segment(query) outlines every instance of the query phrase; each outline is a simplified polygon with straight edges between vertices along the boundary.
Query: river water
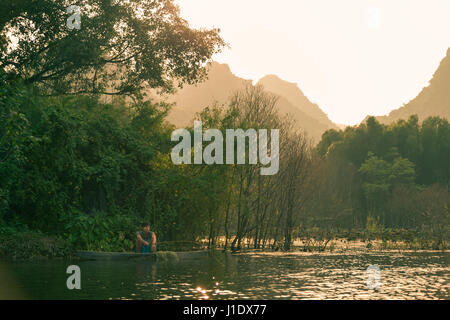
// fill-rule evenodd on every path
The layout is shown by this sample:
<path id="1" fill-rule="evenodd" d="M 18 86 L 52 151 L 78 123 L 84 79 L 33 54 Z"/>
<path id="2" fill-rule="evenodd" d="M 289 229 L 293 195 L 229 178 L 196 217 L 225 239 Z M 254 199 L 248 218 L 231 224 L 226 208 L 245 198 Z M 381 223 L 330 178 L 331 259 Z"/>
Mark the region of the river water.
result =
<path id="1" fill-rule="evenodd" d="M 25 298 L 38 299 L 446 299 L 450 299 L 450 252 L 396 252 L 312 253 L 254 253 L 226 254 L 218 251 L 213 256 L 200 259 L 175 262 L 115 262 L 50 260 L 37 262 L 14 262 L 7 265 L 11 281 L 10 285 Z M 69 290 L 66 285 L 66 281 L 69 276 L 66 272 L 67 267 L 72 264 L 79 265 L 81 272 L 81 290 Z M 371 265 L 379 271 L 379 278 L 374 278 L 374 273 L 366 271 Z"/>

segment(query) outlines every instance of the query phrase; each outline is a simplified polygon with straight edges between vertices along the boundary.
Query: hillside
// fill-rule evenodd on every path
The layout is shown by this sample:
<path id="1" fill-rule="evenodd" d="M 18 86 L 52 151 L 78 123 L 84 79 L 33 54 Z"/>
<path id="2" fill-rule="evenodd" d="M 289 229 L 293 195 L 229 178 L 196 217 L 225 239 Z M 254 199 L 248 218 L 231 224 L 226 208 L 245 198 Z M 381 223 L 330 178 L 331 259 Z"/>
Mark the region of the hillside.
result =
<path id="1" fill-rule="evenodd" d="M 252 83 L 252 81 L 239 78 L 233 75 L 228 65 L 213 62 L 209 71 L 207 80 L 197 85 L 188 85 L 179 90 L 176 94 L 167 98 L 168 101 L 175 104 L 168 116 L 167 120 L 178 127 L 184 127 L 191 124 L 195 114 L 215 102 L 221 104 L 225 103 L 234 92 Z"/>
<path id="2" fill-rule="evenodd" d="M 400 119 L 406 119 L 416 113 L 421 121 L 430 116 L 439 116 L 450 119 L 450 48 L 449 48 L 445 57 L 441 62 L 437 70 L 430 81 L 428 86 L 421 91 L 418 96 L 402 107 L 392 111 L 386 116 L 375 117 L 382 123 L 387 124 L 394 122 Z"/>
<path id="3" fill-rule="evenodd" d="M 336 126 L 320 108 L 317 104 L 312 103 L 303 93 L 299 88 L 296 83 L 292 83 L 282 80 L 278 76 L 274 75 L 268 75 L 261 79 L 258 83 L 262 85 L 266 90 L 282 97 L 286 98 L 291 104 L 299 109 L 309 116 L 315 119 L 321 123 L 329 128 L 337 128 Z"/>
<path id="4" fill-rule="evenodd" d="M 235 76 L 227 65 L 214 62 L 211 65 L 207 80 L 195 86 L 186 86 L 178 91 L 175 95 L 167 97 L 167 100 L 175 104 L 168 116 L 167 120 L 179 127 L 183 127 L 191 125 L 195 113 L 199 112 L 205 107 L 210 105 L 215 102 L 222 104 L 227 102 L 230 97 L 234 92 L 243 88 L 253 82 Z M 267 76 L 259 82 L 269 91 L 279 96 L 278 107 L 281 114 L 289 114 L 296 120 L 299 127 L 306 131 L 311 138 L 317 143 L 320 139 L 323 132 L 330 128 L 337 128 L 316 104 L 311 103 L 303 94 L 298 87 L 292 88 L 293 85 L 278 78 L 274 81 L 270 81 L 275 76 Z"/>

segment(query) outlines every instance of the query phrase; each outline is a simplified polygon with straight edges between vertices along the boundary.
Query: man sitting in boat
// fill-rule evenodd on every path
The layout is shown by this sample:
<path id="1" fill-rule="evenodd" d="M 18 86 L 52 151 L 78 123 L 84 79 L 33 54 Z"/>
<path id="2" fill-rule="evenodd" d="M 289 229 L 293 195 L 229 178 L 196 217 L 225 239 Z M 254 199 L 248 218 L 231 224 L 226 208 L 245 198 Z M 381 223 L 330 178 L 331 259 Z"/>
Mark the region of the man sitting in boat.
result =
<path id="1" fill-rule="evenodd" d="M 136 247 L 138 253 L 146 253 L 155 252 L 156 250 L 156 236 L 154 232 L 150 231 L 150 224 L 148 223 L 142 223 L 142 231 L 137 232 Z"/>

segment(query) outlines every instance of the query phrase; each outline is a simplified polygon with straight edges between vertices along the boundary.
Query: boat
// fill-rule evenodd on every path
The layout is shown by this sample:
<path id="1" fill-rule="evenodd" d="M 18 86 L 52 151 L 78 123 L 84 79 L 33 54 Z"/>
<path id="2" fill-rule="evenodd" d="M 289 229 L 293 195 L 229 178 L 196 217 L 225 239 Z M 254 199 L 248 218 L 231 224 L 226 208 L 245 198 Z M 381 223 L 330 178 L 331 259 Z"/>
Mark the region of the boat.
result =
<path id="1" fill-rule="evenodd" d="M 94 260 L 117 261 L 144 260 L 147 261 L 173 261 L 194 259 L 198 259 L 203 257 L 207 257 L 209 254 L 209 250 L 200 250 L 196 251 L 175 252 L 171 251 L 159 251 L 151 253 L 120 252 L 108 252 L 86 251 L 77 251 L 77 256 L 83 260 Z"/>

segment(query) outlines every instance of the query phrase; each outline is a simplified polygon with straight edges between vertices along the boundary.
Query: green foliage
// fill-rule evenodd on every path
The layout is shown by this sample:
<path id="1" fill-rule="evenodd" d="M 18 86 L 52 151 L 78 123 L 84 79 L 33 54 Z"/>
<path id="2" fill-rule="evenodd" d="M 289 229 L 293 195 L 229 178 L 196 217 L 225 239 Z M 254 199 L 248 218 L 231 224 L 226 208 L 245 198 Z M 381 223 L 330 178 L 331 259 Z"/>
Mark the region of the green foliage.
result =
<path id="1" fill-rule="evenodd" d="M 113 252 L 128 251 L 133 251 L 135 243 L 136 228 L 137 222 L 132 217 L 119 215 L 111 216 L 106 216 L 103 214 L 97 214 L 93 216 L 86 215 L 78 212 L 74 212 L 63 219 L 65 226 L 64 238 L 69 239 L 75 248 L 96 251 L 109 251 Z"/>
<path id="2" fill-rule="evenodd" d="M 6 129 L 1 138 L 2 160 L 0 164 L 0 217 L 7 225 L 17 220 L 32 229 L 59 236 L 70 237 L 77 248 L 120 249 L 130 249 L 140 222 L 144 220 L 150 221 L 160 240 L 193 240 L 206 234 L 207 212 L 204 208 L 208 198 L 208 190 L 212 190 L 219 176 L 211 175 L 210 171 L 173 165 L 169 157 L 171 128 L 163 122 L 168 109 L 167 105 L 142 102 L 127 105 L 122 99 L 116 99 L 107 104 L 90 97 L 48 98 L 38 97 L 19 83 L 4 82 L 12 88 L 3 101 L 8 108 L 8 121 L 16 125 L 23 122 L 26 126 L 19 133 Z M 126 232 L 126 236 L 111 237 L 111 232 Z M 117 226 L 122 224 L 125 229 L 118 231 Z M 12 118 L 11 113 L 21 116 Z M 75 229 L 68 229 L 68 224 Z"/>
<path id="3" fill-rule="evenodd" d="M 169 244 L 184 241 L 192 243 L 208 237 L 210 246 L 214 246 L 222 234 L 232 239 L 231 247 L 238 250 L 246 240 L 257 248 L 270 245 L 275 249 L 289 250 L 296 237 L 304 239 L 310 249 L 323 250 L 335 236 L 334 227 L 361 230 L 356 236 L 371 240 L 375 237 L 396 236 L 385 230 L 414 229 L 410 242 L 422 241 L 423 247 L 443 248 L 448 243 L 450 130 L 447 120 L 429 117 L 420 125 L 415 117 L 389 126 L 381 125 L 372 118 L 362 125 L 341 131 L 329 130 L 313 155 L 303 134 L 293 131 L 291 121 L 279 117 L 276 112 L 276 99 L 256 87 L 248 88 L 231 99 L 229 108 L 213 106 L 199 114 L 205 128 L 217 128 L 223 132 L 226 128 L 280 128 L 280 171 L 276 176 L 268 177 L 259 175 L 260 165 L 174 165 L 170 158 L 172 127 L 164 122 L 169 105 L 121 98 L 108 99 L 91 96 L 42 97 L 38 89 L 0 71 L 0 235 L 4 236 L 3 255 L 7 251 L 18 257 L 47 255 L 64 256 L 74 249 L 109 251 L 129 251 L 133 249 L 136 232 L 142 220 L 148 220 L 165 248 L 178 248 Z"/>
<path id="4" fill-rule="evenodd" d="M 406 185 L 414 183 L 415 176 L 414 165 L 407 159 L 398 157 L 391 163 L 377 157 L 373 153 L 369 152 L 367 160 L 360 167 L 359 172 L 362 177 L 362 187 L 367 201 L 368 209 L 373 212 L 376 212 L 384 209 L 384 205 L 392 191 L 392 187 L 398 185 Z"/>
<path id="5" fill-rule="evenodd" d="M 154 0 L 120 1 L 87 0 L 75 2 L 47 0 L 27 1 L 7 0 L 2 6 L 5 13 L 0 16 L 0 68 L 12 75 L 20 77 L 28 84 L 38 84 L 43 94 L 72 94 L 83 93 L 132 94 L 139 95 L 145 86 L 167 90 L 172 90 L 174 79 L 181 83 L 194 83 L 202 79 L 206 72 L 205 65 L 224 45 L 217 29 L 191 29 L 187 21 L 180 17 L 179 10 L 172 0 Z M 65 9 L 74 4 L 80 8 L 81 18 L 80 29 L 68 29 L 67 21 L 71 15 Z"/>
<path id="6" fill-rule="evenodd" d="M 368 118 L 367 122 L 355 127 L 347 127 L 345 131 L 335 132 L 326 132 L 317 148 L 319 154 L 325 157 L 324 150 L 328 150 L 329 146 L 333 144 L 333 148 L 327 153 L 326 157 L 334 160 L 338 157 L 353 164 L 358 169 L 370 157 L 369 152 L 386 161 L 392 162 L 399 158 L 407 159 L 413 164 L 417 175 L 416 184 L 429 185 L 438 182 L 444 185 L 448 185 L 450 178 L 450 174 L 448 158 L 450 154 L 450 125 L 447 120 L 437 117 L 432 117 L 425 119 L 421 126 L 418 122 L 417 116 L 411 116 L 408 121 L 401 120 L 389 126 L 380 124 L 372 117 Z M 411 171 L 408 164 L 403 160 L 396 165 L 402 170 Z M 406 175 L 410 176 L 410 172 Z"/>
<path id="7" fill-rule="evenodd" d="M 61 237 L 51 237 L 41 233 L 24 229 L 19 229 L 9 226 L 0 226 L 0 257 L 4 257 L 8 259 L 27 260 L 42 258 L 60 258 L 72 256 L 74 252 L 74 248 L 68 240 Z"/>
<path id="8" fill-rule="evenodd" d="M 162 117 L 156 107 L 145 104 L 139 105 L 136 112 L 131 114 L 113 104 L 105 105 L 83 98 L 70 99 L 41 99 L 34 105 L 21 104 L 17 109 L 29 121 L 31 134 L 37 142 L 33 143 L 26 141 L 13 143 L 21 153 L 15 152 L 5 161 L 0 164 L 0 169 L 5 171 L 4 179 L 10 179 L 4 185 L 12 186 L 6 192 L 9 196 L 9 208 L 6 219 L 15 214 L 20 214 L 23 220 L 31 227 L 47 232 L 58 232 L 62 230 L 59 224 L 60 216 L 74 208 L 89 213 L 96 211 L 114 211 L 129 212 L 133 210 L 141 212 L 143 208 L 138 207 L 138 199 L 148 192 L 151 170 L 146 170 L 157 149 L 163 148 L 155 142 L 146 139 L 142 127 L 133 121 L 149 108 L 154 108 L 155 113 L 147 116 L 148 121 L 146 131 L 160 130 L 162 135 L 167 134 L 161 123 L 154 120 Z"/>
<path id="9" fill-rule="evenodd" d="M 342 131 L 338 131 L 334 129 L 330 129 L 323 133 L 321 141 L 319 143 L 316 148 L 320 156 L 325 156 L 329 150 L 329 148 L 333 146 L 336 143 L 342 140 L 343 136 Z"/>
<path id="10" fill-rule="evenodd" d="M 313 216 L 317 217 L 328 218 L 328 224 L 333 223 L 348 227 L 366 228 L 368 238 L 381 237 L 383 228 L 407 229 L 415 231 L 415 239 L 429 239 L 434 245 L 423 245 L 422 247 L 441 247 L 448 235 L 448 211 L 450 171 L 449 153 L 450 149 L 450 125 L 447 120 L 436 117 L 426 118 L 421 125 L 417 116 L 411 116 L 407 121 L 401 120 L 388 126 L 380 124 L 371 116 L 366 122 L 358 126 L 345 128 L 345 131 L 328 131 L 323 137 L 316 150 L 324 162 L 319 172 L 327 177 L 327 184 L 335 187 L 329 190 L 321 187 L 322 192 L 315 202 L 326 202 L 327 206 L 320 203 L 313 206 Z M 332 214 L 329 209 L 336 207 L 342 211 L 350 213 L 352 218 Z M 341 172 L 352 168 L 353 180 L 344 179 Z"/>

